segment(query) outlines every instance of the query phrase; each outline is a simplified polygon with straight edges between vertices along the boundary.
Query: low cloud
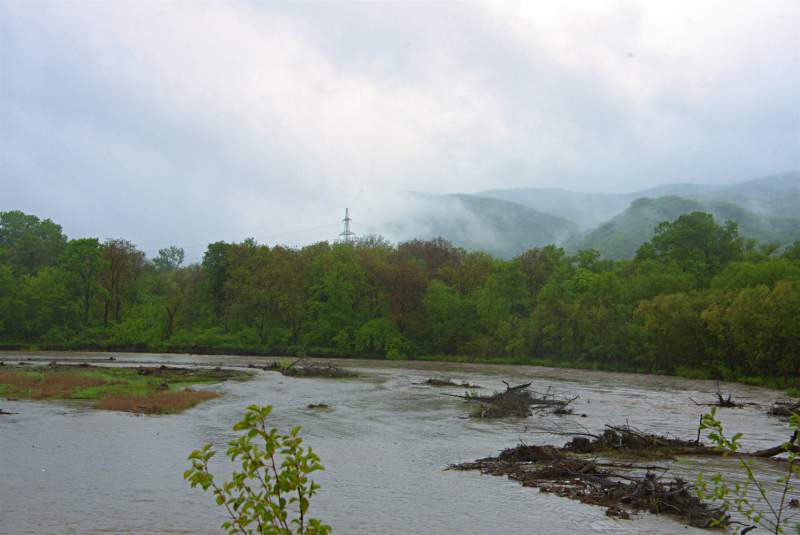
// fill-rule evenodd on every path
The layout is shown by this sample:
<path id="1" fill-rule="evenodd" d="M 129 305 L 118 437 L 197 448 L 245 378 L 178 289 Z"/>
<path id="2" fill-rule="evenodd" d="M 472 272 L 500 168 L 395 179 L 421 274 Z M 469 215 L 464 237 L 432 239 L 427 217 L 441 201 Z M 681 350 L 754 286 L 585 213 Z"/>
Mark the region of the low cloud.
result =
<path id="1" fill-rule="evenodd" d="M 576 4 L 568 9 L 539 4 L 383 3 L 4 3 L 0 3 L 0 210 L 18 209 L 58 221 L 70 236 L 127 237 L 149 252 L 171 244 L 196 247 L 187 252 L 196 260 L 207 242 L 261 237 L 263 242 L 297 244 L 335 237 L 345 207 L 352 207 L 354 220 L 375 227 L 401 218 L 391 193 L 406 190 L 443 194 L 518 187 L 563 187 L 582 191 L 629 192 L 668 182 L 730 183 L 800 168 L 798 9 L 797 2 Z"/>

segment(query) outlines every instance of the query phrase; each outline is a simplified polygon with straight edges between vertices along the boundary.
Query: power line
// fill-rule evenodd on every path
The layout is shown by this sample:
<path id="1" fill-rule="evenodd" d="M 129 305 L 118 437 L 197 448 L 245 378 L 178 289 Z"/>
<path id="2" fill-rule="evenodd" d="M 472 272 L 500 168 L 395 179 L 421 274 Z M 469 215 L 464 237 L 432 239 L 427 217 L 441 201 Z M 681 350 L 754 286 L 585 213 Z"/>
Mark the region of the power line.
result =
<path id="1" fill-rule="evenodd" d="M 329 225 L 307 229 L 300 230 L 281 233 L 262 236 L 256 237 L 252 238 L 257 240 L 288 235 L 296 234 L 300 233 L 337 227 L 340 225 L 334 223 L 333 225 Z M 200 247 L 205 247 L 209 244 L 202 244 L 198 245 L 192 245 L 183 247 L 184 249 L 188 249 Z M 158 252 L 158 250 L 151 250 L 143 252 L 148 253 Z"/>

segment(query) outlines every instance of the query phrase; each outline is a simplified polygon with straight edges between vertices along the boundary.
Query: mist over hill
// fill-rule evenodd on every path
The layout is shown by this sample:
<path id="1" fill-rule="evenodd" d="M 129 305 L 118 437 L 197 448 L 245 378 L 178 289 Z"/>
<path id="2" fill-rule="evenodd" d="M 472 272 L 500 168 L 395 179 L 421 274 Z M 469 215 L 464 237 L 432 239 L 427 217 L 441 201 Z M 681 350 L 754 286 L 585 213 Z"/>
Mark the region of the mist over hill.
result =
<path id="1" fill-rule="evenodd" d="M 510 258 L 532 248 L 561 242 L 580 228 L 573 222 L 508 201 L 462 194 L 435 195 L 405 191 L 394 199 L 404 216 L 401 220 L 394 220 L 384 224 L 393 237 L 401 241 L 417 238 L 427 239 L 442 235 L 456 246 L 471 250 L 482 250 L 499 258 Z"/>
<path id="2" fill-rule="evenodd" d="M 644 197 L 634 200 L 629 208 L 619 215 L 590 231 L 586 231 L 572 236 L 562 244 L 568 254 L 575 254 L 578 250 L 592 248 L 599 250 L 604 258 L 632 258 L 640 246 L 653 237 L 654 228 L 663 221 L 673 221 L 683 214 L 701 211 L 713 214 L 716 222 L 722 224 L 728 220 L 736 221 L 739 225 L 739 235 L 748 238 L 755 238 L 763 242 L 778 242 L 785 246 L 800 239 L 800 218 L 770 217 L 756 213 L 731 203 L 719 201 L 713 202 L 703 202 L 687 199 L 672 195 L 667 195 L 654 199 Z"/>
<path id="3" fill-rule="evenodd" d="M 796 218 L 800 212 L 800 172 L 792 171 L 741 183 L 723 186 L 682 183 L 669 184 L 625 194 L 581 193 L 561 189 L 545 188 L 496 189 L 477 192 L 476 196 L 507 200 L 574 222 L 583 230 L 590 229 L 610 220 L 630 207 L 634 200 L 640 198 L 656 198 L 666 196 L 677 196 L 687 200 L 706 202 L 725 202 L 738 205 L 754 213 L 773 218 Z"/>
<path id="4" fill-rule="evenodd" d="M 440 236 L 467 250 L 481 250 L 507 260 L 531 248 L 552 244 L 563 246 L 570 255 L 581 249 L 596 248 L 607 258 L 631 258 L 642 243 L 652 238 L 654 227 L 664 221 L 673 221 L 681 215 L 697 211 L 712 213 L 719 224 L 731 219 L 739 223 L 740 236 L 756 238 L 764 242 L 780 242 L 784 247 L 800 238 L 800 172 L 789 172 L 733 185 L 669 184 L 627 194 L 589 194 L 549 188 L 531 188 L 485 191 L 474 195 L 462 194 L 437 195 L 415 192 L 398 193 L 383 209 L 392 216 L 392 220 L 382 225 L 389 236 L 397 241 Z"/>

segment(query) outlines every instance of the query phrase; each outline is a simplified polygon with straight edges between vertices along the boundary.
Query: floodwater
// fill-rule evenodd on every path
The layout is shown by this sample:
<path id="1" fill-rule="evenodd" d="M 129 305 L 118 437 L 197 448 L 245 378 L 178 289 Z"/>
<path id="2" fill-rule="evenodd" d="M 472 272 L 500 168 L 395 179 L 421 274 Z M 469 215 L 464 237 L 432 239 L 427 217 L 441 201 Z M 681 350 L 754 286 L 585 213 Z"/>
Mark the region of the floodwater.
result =
<path id="1" fill-rule="evenodd" d="M 561 444 L 567 439 L 548 433 L 557 429 L 601 432 L 605 424 L 629 424 L 646 431 L 696 438 L 700 413 L 709 410 L 690 401 L 709 402 L 718 387 L 736 400 L 769 405 L 783 393 L 737 384 L 664 377 L 537 367 L 428 362 L 336 360 L 336 364 L 360 372 L 361 378 L 348 380 L 300 379 L 258 370 L 252 379 L 211 385 L 225 394 L 179 415 L 145 416 L 93 410 L 87 401 L 1 401 L 3 410 L 19 414 L 0 416 L 0 534 L 83 534 L 87 533 L 218 534 L 226 516 L 210 495 L 183 481 L 190 451 L 211 442 L 221 451 L 211 464 L 218 481 L 228 478 L 234 467 L 224 456 L 225 443 L 235 437 L 231 429 L 249 404 L 274 405 L 269 424 L 283 431 L 302 424 L 301 435 L 320 457 L 326 471 L 312 474 L 322 488 L 312 500 L 310 516 L 324 520 L 338 534 L 529 534 L 578 533 L 622 534 L 705 533 L 666 516 L 636 515 L 632 521 L 606 517 L 604 509 L 529 489 L 505 478 L 444 470 L 449 464 L 493 455 L 522 441 L 529 444 Z M 504 389 L 503 379 L 513 385 L 532 381 L 532 389 L 543 393 L 549 386 L 564 395 L 580 397 L 573 403 L 577 416 L 535 416 L 507 421 L 462 419 L 469 407 L 442 392 L 464 393 L 460 390 L 419 386 L 428 377 L 444 377 L 481 385 L 489 391 Z M 787 423 L 765 416 L 762 406 L 717 411 L 732 434 L 741 430 L 746 451 L 770 447 L 787 440 Z M 242 367 L 265 360 L 254 357 L 114 354 L 114 365 L 162 364 Z M 12 364 L 20 360 L 107 363 L 109 353 L 2 353 L 0 359 Z M 672 463 L 673 471 L 693 481 L 699 471 L 735 473 L 736 461 L 710 458 Z M 783 467 L 775 461 L 758 461 L 755 469 L 774 481 Z M 308 410 L 308 403 L 327 403 L 329 409 Z"/>

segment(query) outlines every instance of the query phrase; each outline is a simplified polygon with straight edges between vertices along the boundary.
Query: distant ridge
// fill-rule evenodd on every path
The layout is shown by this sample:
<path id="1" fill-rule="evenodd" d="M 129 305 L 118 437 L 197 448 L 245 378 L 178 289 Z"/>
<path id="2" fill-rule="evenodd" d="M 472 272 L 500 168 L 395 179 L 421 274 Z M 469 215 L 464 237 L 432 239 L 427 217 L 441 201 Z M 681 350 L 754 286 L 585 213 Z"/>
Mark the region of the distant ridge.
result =
<path id="1" fill-rule="evenodd" d="M 739 236 L 756 238 L 763 242 L 779 242 L 784 246 L 800 239 L 800 218 L 788 218 L 763 216 L 731 203 L 719 201 L 702 202 L 671 195 L 667 195 L 654 199 L 645 197 L 634 200 L 631 206 L 621 214 L 591 230 L 573 236 L 563 244 L 567 254 L 575 254 L 578 250 L 592 248 L 599 250 L 604 258 L 632 258 L 641 245 L 652 238 L 654 229 L 661 221 L 673 221 L 682 215 L 696 211 L 701 211 L 713 214 L 716 222 L 722 224 L 729 219 L 739 223 Z"/>
<path id="2" fill-rule="evenodd" d="M 720 201 L 736 204 L 750 211 L 773 217 L 800 218 L 800 171 L 791 171 L 731 185 L 707 185 L 683 183 L 668 184 L 626 194 L 588 194 L 553 188 L 535 188 L 495 189 L 478 192 L 476 196 L 500 199 L 514 202 L 533 209 L 575 222 L 582 229 L 589 229 L 609 220 L 627 209 L 636 198 L 653 198 L 672 195 L 688 200 L 703 201 Z"/>

